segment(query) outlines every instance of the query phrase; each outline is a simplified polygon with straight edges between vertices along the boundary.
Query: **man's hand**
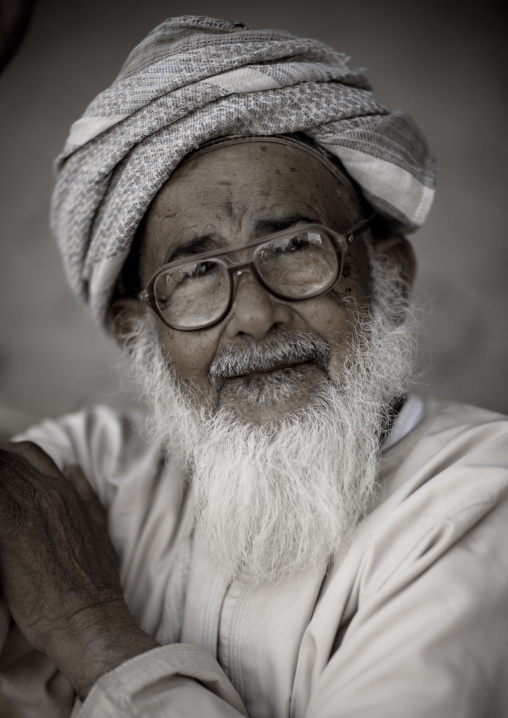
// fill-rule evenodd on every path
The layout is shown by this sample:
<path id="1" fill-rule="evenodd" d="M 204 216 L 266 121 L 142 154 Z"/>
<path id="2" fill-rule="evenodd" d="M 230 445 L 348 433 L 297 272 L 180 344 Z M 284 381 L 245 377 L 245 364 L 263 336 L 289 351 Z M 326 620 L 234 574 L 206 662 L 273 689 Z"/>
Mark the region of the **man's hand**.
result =
<path id="1" fill-rule="evenodd" d="M 66 675 L 80 697 L 85 696 L 97 678 L 126 660 L 158 645 L 136 626 L 123 599 L 115 553 L 107 533 L 105 512 L 79 467 L 70 467 L 66 479 L 46 453 L 36 445 L 28 441 L 0 446 L 0 575 L 3 591 L 12 616 L 22 633 L 35 648 L 46 653 Z"/>

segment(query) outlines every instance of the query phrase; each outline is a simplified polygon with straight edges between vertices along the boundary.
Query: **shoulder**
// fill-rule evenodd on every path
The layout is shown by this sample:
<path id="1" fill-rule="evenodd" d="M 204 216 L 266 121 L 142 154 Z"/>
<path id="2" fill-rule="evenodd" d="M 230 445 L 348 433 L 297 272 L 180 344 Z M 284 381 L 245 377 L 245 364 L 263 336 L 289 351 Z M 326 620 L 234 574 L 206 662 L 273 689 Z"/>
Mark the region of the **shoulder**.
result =
<path id="1" fill-rule="evenodd" d="M 508 416 L 504 414 L 480 407 L 461 402 L 431 398 L 425 399 L 426 413 L 434 426 L 444 429 L 451 429 L 455 427 L 465 427 L 496 426 L 508 432 Z"/>
<path id="2" fill-rule="evenodd" d="M 383 549 L 374 562 L 377 587 L 402 570 L 426 570 L 447 555 L 460 555 L 462 548 L 467 546 L 469 558 L 478 574 L 496 565 L 500 572 L 490 571 L 491 578 L 508 574 L 508 559 L 502 546 L 508 537 L 508 417 L 491 411 L 455 402 L 428 399 L 423 419 L 410 435 L 387 451 L 382 461 L 382 481 L 383 499 L 367 520 L 364 529 L 370 540 L 370 549 L 377 553 L 381 545 Z M 506 580 L 502 584 L 506 592 Z"/>
<path id="3" fill-rule="evenodd" d="M 508 478 L 508 417 L 499 413 L 457 402 L 430 399 L 426 399 L 420 422 L 400 441 L 385 451 L 381 460 L 382 473 L 386 480 L 386 497 L 405 486 L 405 491 L 408 495 L 430 481 L 443 479 L 443 473 L 447 476 L 467 466 L 475 469 L 476 483 L 488 474 L 488 466 L 494 466 Z M 464 484 L 464 490 L 471 486 Z"/>
<path id="4" fill-rule="evenodd" d="M 130 479 L 135 477 L 142 483 L 155 475 L 159 469 L 163 455 L 161 447 L 150 442 L 144 429 L 144 414 L 138 410 L 120 412 L 103 405 L 96 405 L 53 419 L 47 419 L 14 437 L 13 441 L 24 440 L 33 441 L 46 451 L 61 469 L 71 464 L 79 464 L 104 505 L 108 505 L 119 484 L 130 483 Z"/>

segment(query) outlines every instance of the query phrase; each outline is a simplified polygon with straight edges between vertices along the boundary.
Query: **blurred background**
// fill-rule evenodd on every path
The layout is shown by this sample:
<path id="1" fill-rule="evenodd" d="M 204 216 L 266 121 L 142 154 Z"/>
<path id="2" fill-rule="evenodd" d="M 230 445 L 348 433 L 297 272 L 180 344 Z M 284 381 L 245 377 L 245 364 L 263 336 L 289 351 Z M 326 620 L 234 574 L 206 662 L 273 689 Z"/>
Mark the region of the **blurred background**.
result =
<path id="1" fill-rule="evenodd" d="M 242 21 L 254 27 L 280 27 L 302 36 L 315 37 L 350 55 L 357 64 L 365 68 L 378 96 L 391 108 L 401 107 L 410 112 L 425 132 L 438 159 L 438 195 L 427 225 L 413 237 L 419 263 L 417 294 L 424 311 L 426 338 L 422 341 L 421 364 L 428 369 L 420 381 L 420 392 L 467 401 L 508 413 L 508 247 L 506 227 L 508 148 L 506 139 L 507 93 L 507 14 L 504 0 L 470 3 L 451 0 L 314 0 L 233 2 L 229 0 L 88 0 L 80 3 L 67 0 L 37 0 L 23 41 L 0 78 L 0 307 L 0 434 L 5 434 L 43 416 L 54 416 L 98 400 L 121 408 L 134 399 L 133 390 L 121 380 L 115 343 L 101 334 L 67 289 L 58 255 L 47 226 L 49 199 L 53 184 L 52 161 L 63 145 L 70 125 L 93 98 L 114 79 L 128 52 L 149 30 L 168 16 L 198 14 Z M 16 0 L 0 0 L 2 31 L 15 11 Z"/>

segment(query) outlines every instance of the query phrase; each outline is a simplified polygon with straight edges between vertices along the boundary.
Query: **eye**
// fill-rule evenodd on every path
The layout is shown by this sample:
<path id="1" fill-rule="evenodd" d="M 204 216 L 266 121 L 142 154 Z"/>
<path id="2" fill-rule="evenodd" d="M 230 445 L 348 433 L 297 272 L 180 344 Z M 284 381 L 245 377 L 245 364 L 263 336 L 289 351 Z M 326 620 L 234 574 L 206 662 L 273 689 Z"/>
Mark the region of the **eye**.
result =
<path id="1" fill-rule="evenodd" d="M 283 255 L 301 250 L 309 244 L 304 233 L 301 235 L 297 235 L 287 238 L 279 239 L 269 243 L 261 248 L 258 252 L 258 259 L 262 261 L 270 258 L 276 255 Z"/>
<path id="2" fill-rule="evenodd" d="M 277 240 L 267 246 L 267 250 L 272 254 L 283 254 L 296 253 L 314 248 L 321 248 L 323 243 L 321 235 L 317 232 L 303 232 L 286 238 Z"/>
<path id="3" fill-rule="evenodd" d="M 291 238 L 288 242 L 287 249 L 286 247 L 285 251 L 290 252 L 294 252 L 308 247 L 310 243 L 308 239 L 307 234 L 303 234 L 301 235 L 297 235 Z"/>
<path id="4" fill-rule="evenodd" d="M 203 261 L 195 264 L 195 268 L 191 275 L 191 276 L 195 277 L 199 277 L 211 272 L 212 271 L 217 269 L 217 263 L 212 261 Z"/>

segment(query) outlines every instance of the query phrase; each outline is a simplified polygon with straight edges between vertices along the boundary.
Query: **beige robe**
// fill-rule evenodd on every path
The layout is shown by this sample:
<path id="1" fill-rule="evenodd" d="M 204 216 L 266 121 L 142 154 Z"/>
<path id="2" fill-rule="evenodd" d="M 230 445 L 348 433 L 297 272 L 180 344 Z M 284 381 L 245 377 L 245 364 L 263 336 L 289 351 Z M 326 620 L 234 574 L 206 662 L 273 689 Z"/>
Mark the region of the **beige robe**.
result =
<path id="1" fill-rule="evenodd" d="M 199 534 L 193 535 L 191 497 L 180 468 L 132 430 L 132 421 L 102 407 L 46 422 L 25 435 L 40 444 L 60 465 L 79 462 L 108 511 L 110 534 L 119 555 L 126 600 L 138 623 L 164 645 L 120 665 L 97 682 L 84 704 L 73 709 L 79 718 L 158 717 L 343 718 L 370 716 L 377 718 L 506 718 L 508 714 L 508 418 L 461 404 L 428 400 L 419 424 L 383 452 L 379 475 L 383 494 L 379 503 L 357 529 L 345 557 L 336 560 L 326 577 L 318 571 L 298 576 L 275 587 L 255 587 L 239 580 L 228 587 L 213 570 Z M 71 688 L 47 659 L 25 645 L 14 627 L 7 636 L 9 620 L 5 608 L 0 611 L 0 644 L 5 643 L 0 659 L 1 716 L 59 717 L 69 715 L 73 700 Z"/>

